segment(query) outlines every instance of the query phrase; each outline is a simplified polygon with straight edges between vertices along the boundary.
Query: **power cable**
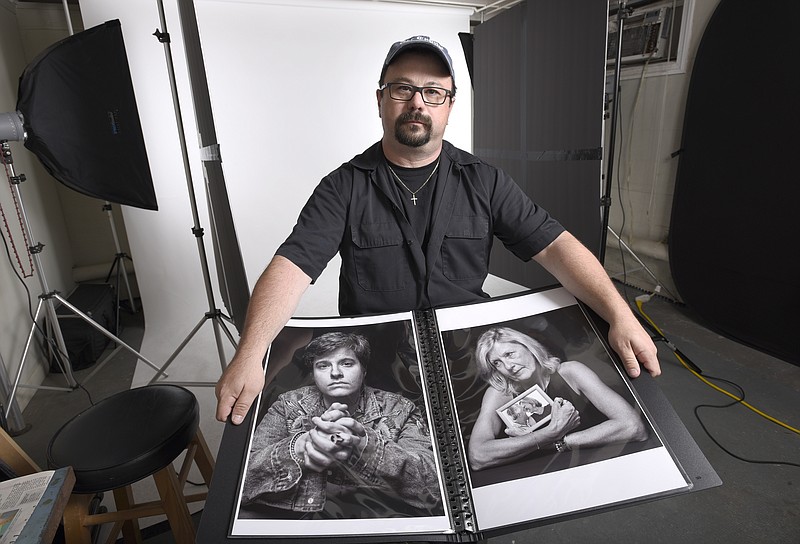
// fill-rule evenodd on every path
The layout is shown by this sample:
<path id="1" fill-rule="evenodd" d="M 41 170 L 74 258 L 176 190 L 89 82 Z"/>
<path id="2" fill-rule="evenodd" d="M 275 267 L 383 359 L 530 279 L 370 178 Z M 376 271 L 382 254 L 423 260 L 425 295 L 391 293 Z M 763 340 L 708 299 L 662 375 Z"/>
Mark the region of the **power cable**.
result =
<path id="1" fill-rule="evenodd" d="M 731 398 L 733 402 L 722 405 L 699 404 L 694 409 L 695 415 L 702 428 L 712 441 L 726 453 L 731 456 L 744 462 L 756 464 L 770 464 L 800 467 L 800 464 L 787 461 L 769 461 L 748 459 L 732 452 L 721 444 L 708 429 L 700 416 L 700 408 L 716 408 L 720 409 L 727 408 L 737 405 L 742 405 L 767 420 L 796 434 L 800 434 L 800 430 L 764 412 L 745 401 L 745 392 L 743 388 L 732 381 L 707 375 L 684 354 L 669 341 L 655 322 L 644 310 L 643 305 L 651 299 L 652 295 L 647 294 L 635 297 L 636 306 L 638 311 L 637 316 L 655 336 L 654 341 L 664 342 L 670 348 L 677 359 L 687 370 L 704 383 L 713 389 Z M 731 392 L 715 384 L 711 380 L 729 384 L 739 391 L 738 395 Z"/>

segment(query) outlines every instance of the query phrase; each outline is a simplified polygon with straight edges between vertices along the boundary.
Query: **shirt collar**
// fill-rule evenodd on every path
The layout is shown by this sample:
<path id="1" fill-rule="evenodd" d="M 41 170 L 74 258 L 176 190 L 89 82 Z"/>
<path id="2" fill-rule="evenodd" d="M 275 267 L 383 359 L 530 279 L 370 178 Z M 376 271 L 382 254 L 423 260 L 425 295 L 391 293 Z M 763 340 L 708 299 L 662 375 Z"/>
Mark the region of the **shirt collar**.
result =
<path id="1" fill-rule="evenodd" d="M 351 164 L 358 169 L 368 171 L 375 171 L 384 159 L 380 140 L 362 153 L 351 160 Z M 447 141 L 443 141 L 442 154 L 447 156 L 452 162 L 460 165 L 475 164 L 481 161 L 473 155 L 459 149 L 454 146 Z"/>

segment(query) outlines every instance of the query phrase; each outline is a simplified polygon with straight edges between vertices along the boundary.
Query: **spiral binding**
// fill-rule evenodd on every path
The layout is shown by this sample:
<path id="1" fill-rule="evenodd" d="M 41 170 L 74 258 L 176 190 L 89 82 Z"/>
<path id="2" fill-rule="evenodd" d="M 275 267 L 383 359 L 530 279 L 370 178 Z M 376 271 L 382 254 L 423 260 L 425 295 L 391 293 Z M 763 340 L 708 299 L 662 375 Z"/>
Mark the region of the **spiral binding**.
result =
<path id="1" fill-rule="evenodd" d="M 472 505 L 472 498 L 465 469 L 465 459 L 461 447 L 460 436 L 456 427 L 456 420 L 450 400 L 452 397 L 449 376 L 443 359 L 437 332 L 438 330 L 433 309 L 415 312 L 416 323 L 419 334 L 423 377 L 426 381 L 431 407 L 434 433 L 442 461 L 442 469 L 453 527 L 458 534 L 462 531 L 477 532 Z"/>

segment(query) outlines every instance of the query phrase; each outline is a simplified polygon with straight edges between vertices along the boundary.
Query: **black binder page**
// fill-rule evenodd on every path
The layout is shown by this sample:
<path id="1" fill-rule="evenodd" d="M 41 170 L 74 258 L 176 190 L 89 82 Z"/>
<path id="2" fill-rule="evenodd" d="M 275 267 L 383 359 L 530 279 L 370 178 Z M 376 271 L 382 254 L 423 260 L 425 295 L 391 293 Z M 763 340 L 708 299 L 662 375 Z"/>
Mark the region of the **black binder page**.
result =
<path id="1" fill-rule="evenodd" d="M 260 537 L 432 534 L 453 532 L 442 501 L 443 485 L 439 461 L 430 432 L 430 411 L 426 409 L 426 391 L 420 386 L 419 347 L 414 332 L 411 312 L 373 317 L 316 319 L 291 319 L 270 347 L 265 368 L 266 385 L 259 398 L 247 448 L 230 535 Z M 322 438 L 316 450 L 331 458 L 337 452 L 346 451 L 345 460 L 312 467 L 308 458 L 294 452 L 293 444 L 304 436 Z M 341 432 L 324 431 L 317 416 L 327 420 L 348 427 Z M 346 410 L 334 410 L 330 399 L 357 398 Z M 352 348 L 354 335 L 361 337 L 359 347 Z M 369 346 L 369 354 L 363 350 L 363 340 Z"/>
<path id="2" fill-rule="evenodd" d="M 467 306 L 435 310 L 449 373 L 467 467 L 478 530 L 482 531 L 591 510 L 691 487 L 689 482 L 630 387 L 630 382 L 613 361 L 605 345 L 575 299 L 563 287 L 551 290 Z"/>

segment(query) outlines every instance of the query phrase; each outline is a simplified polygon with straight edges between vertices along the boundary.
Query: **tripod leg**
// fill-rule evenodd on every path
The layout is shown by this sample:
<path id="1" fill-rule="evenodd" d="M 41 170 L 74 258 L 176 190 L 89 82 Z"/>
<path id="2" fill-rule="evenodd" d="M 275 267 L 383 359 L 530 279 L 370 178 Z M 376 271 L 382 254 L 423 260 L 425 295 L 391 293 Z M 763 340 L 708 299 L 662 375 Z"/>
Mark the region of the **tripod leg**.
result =
<path id="1" fill-rule="evenodd" d="M 59 297 L 54 291 L 54 295 L 46 297 L 43 302 L 46 318 L 52 329 L 53 335 L 56 341 L 56 346 L 64 362 L 63 369 L 64 374 L 70 387 L 74 388 L 77 387 L 77 382 L 73 376 L 71 363 L 69 360 L 68 352 L 59 323 L 58 318 L 53 301 L 53 297 Z"/>
<path id="2" fill-rule="evenodd" d="M 228 339 L 230 341 L 234 348 L 238 347 L 238 345 L 234 337 L 228 328 L 225 323 L 220 321 L 220 325 L 223 332 L 224 332 Z M 225 317 L 224 315 L 221 317 Z"/>
<path id="3" fill-rule="evenodd" d="M 115 256 L 115 258 L 109 270 L 105 279 L 105 283 L 108 283 L 111 276 L 118 264 L 118 257 Z"/>
<path id="4" fill-rule="evenodd" d="M 226 357 L 223 348 L 221 338 L 220 330 L 222 326 L 221 321 L 217 319 L 214 319 L 213 322 L 214 333 L 217 350 L 220 363 L 221 369 L 224 373 L 226 366 Z"/>
<path id="5" fill-rule="evenodd" d="M 174 360 L 177 356 L 191 340 L 209 317 L 205 314 L 194 328 L 167 360 L 164 365 L 160 368 L 158 373 L 147 384 L 153 384 L 158 378 L 159 374 L 167 376 L 164 372 Z"/>
<path id="6" fill-rule="evenodd" d="M 75 314 L 85 320 L 88 324 L 113 341 L 120 345 L 128 351 L 137 356 L 139 359 L 152 368 L 157 371 L 158 375 L 162 374 L 166 376 L 162 369 L 161 369 L 119 338 L 108 331 L 84 313 L 61 296 L 55 293 L 55 297 Z"/>
<path id="7" fill-rule="evenodd" d="M 120 273 L 124 270 L 121 257 L 119 259 L 119 266 L 117 269 L 116 281 L 115 290 L 115 299 L 116 303 L 115 310 L 115 327 L 114 334 L 119 336 L 120 308 L 121 310 L 120 301 L 120 292 L 119 288 L 120 280 Z"/>
<path id="8" fill-rule="evenodd" d="M 7 400 L 7 405 L 4 418 L 8 419 L 19 385 L 23 371 L 36 329 L 36 323 L 40 315 L 42 306 L 46 302 L 40 298 L 33 319 L 22 355 L 20 361 L 12 388 Z M 69 388 L 63 388 L 58 390 L 71 391 L 73 387 L 68 380 Z M 62 371 L 64 371 L 66 377 L 66 370 L 64 367 L 64 362 L 59 359 L 59 363 L 62 367 Z M 61 354 L 56 353 L 55 356 L 57 359 L 61 357 Z M 67 359 L 65 367 L 69 368 L 69 362 Z"/>
<path id="9" fill-rule="evenodd" d="M 124 258 L 127 256 L 123 254 L 122 258 L 120 261 L 120 265 L 122 272 L 122 277 L 125 283 L 127 291 L 129 298 L 129 305 L 130 303 L 132 313 L 136 313 L 137 311 L 128 276 L 126 268 L 124 262 Z"/>

